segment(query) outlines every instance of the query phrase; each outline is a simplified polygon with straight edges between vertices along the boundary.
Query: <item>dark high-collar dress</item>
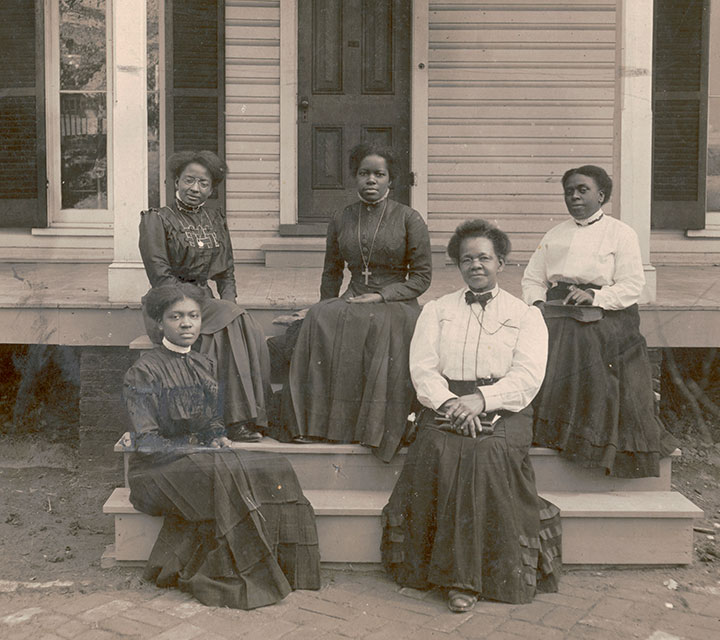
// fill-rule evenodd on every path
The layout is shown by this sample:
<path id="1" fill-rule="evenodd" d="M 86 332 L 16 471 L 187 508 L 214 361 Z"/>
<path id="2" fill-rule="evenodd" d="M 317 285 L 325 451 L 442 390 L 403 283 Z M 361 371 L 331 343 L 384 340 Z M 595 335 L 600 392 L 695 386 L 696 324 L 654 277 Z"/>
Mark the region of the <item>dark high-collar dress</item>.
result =
<path id="1" fill-rule="evenodd" d="M 153 287 L 180 282 L 192 283 L 200 287 L 207 295 L 203 308 L 202 338 L 199 345 L 200 351 L 217 361 L 224 420 L 227 425 L 250 423 L 262 427 L 267 425 L 267 396 L 269 392 L 270 367 L 269 356 L 262 331 L 249 314 L 234 302 L 237 294 L 235 278 L 232 246 L 225 216 L 221 209 L 213 209 L 203 205 L 192 210 L 176 201 L 172 206 L 142 212 L 140 225 L 139 246 L 148 279 Z M 158 343 L 161 339 L 155 323 L 146 318 L 146 329 L 153 342 Z M 215 281 L 220 299 L 214 298 L 208 282 Z"/>
<path id="2" fill-rule="evenodd" d="M 336 442 L 365 444 L 382 460 L 389 461 L 404 442 L 407 418 L 415 399 L 408 368 L 408 349 L 419 310 L 417 299 L 431 284 L 431 252 L 427 226 L 417 211 L 389 199 L 373 207 L 359 201 L 337 213 L 328 224 L 325 260 L 321 285 L 321 301 L 310 309 L 302 325 L 290 366 L 289 383 L 283 405 L 284 431 L 278 434 L 282 439 L 300 435 Z M 346 299 L 367 293 L 379 293 L 383 301 L 367 304 L 351 304 Z M 348 289 L 338 298 L 346 264 L 352 276 Z"/>
<path id="3" fill-rule="evenodd" d="M 206 605 L 250 609 L 275 603 L 295 588 L 319 588 L 319 555 L 313 511 L 303 494 L 295 474 L 286 458 L 276 454 L 226 448 L 213 449 L 206 446 L 225 432 L 218 404 L 218 385 L 214 376 L 214 362 L 194 350 L 184 355 L 160 346 L 144 354 L 125 374 L 124 396 L 139 452 L 132 455 L 128 476 L 131 502 L 141 512 L 166 517 L 146 567 L 145 577 L 163 587 L 178 586 Z"/>

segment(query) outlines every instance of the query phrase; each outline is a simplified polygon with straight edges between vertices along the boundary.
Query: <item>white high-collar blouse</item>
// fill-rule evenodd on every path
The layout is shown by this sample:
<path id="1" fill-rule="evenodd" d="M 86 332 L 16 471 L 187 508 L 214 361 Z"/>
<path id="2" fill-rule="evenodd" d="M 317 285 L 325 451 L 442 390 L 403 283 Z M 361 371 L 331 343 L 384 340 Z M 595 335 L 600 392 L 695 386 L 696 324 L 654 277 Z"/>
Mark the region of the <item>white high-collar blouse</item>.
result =
<path id="1" fill-rule="evenodd" d="M 561 281 L 577 284 L 595 284 L 602 287 L 594 293 L 594 304 L 608 310 L 625 309 L 638 302 L 645 283 L 641 252 L 635 231 L 625 223 L 603 214 L 601 209 L 584 223 L 578 224 L 572 219 L 568 219 L 548 231 L 533 254 L 525 270 L 522 280 L 522 297 L 529 305 L 538 300 L 545 301 L 548 288 Z"/>
<path id="2" fill-rule="evenodd" d="M 545 372 L 549 337 L 540 309 L 528 306 L 518 298 L 497 287 L 493 291 L 493 297 L 483 310 L 479 303 L 468 305 L 465 301 L 466 287 L 425 304 L 417 322 L 410 348 L 410 373 L 420 402 L 425 406 L 437 409 L 446 401 L 457 396 L 449 391 L 448 380 L 474 380 L 482 378 L 499 378 L 493 385 L 479 387 L 485 399 L 487 413 L 502 409 L 517 412 L 528 406 L 540 388 Z"/>

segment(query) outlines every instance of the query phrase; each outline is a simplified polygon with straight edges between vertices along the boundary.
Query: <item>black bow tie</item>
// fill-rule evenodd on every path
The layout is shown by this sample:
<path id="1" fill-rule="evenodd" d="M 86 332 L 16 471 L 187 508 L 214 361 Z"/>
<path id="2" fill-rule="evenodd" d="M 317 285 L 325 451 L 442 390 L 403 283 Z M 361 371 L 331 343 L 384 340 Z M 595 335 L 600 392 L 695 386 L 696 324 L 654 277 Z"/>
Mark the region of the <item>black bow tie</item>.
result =
<path id="1" fill-rule="evenodd" d="M 493 297 L 492 292 L 486 292 L 477 294 L 469 290 L 465 294 L 465 300 L 468 305 L 472 305 L 474 303 L 479 303 L 484 310 L 487 304 Z"/>

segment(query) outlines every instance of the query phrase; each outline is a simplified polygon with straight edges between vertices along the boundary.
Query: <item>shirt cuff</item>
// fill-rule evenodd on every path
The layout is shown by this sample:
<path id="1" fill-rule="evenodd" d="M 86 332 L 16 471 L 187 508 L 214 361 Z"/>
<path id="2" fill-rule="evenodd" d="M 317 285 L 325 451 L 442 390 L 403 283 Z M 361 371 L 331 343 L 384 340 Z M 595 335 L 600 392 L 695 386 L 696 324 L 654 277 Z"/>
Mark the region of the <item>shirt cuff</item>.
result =
<path id="1" fill-rule="evenodd" d="M 431 403 L 433 404 L 432 408 L 436 411 L 438 411 L 441 406 L 446 402 L 451 399 L 456 399 L 458 396 L 455 395 L 450 392 L 448 392 L 446 397 L 443 397 L 440 402 L 435 402 Z"/>
<path id="2" fill-rule="evenodd" d="M 481 393 L 485 401 L 485 413 L 495 412 L 502 407 L 501 391 L 495 389 L 495 385 L 488 385 L 481 387 L 477 387 L 477 391 Z"/>

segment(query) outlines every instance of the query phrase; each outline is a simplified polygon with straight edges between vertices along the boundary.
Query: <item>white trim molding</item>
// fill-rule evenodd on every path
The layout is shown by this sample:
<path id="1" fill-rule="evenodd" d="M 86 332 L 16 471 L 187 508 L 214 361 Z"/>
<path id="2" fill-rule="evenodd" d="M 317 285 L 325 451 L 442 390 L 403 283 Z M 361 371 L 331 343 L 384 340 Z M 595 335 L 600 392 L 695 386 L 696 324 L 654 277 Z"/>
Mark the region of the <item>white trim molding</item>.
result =
<path id="1" fill-rule="evenodd" d="M 112 120 L 112 140 L 111 153 L 115 170 L 112 192 L 114 219 L 114 245 L 113 262 L 108 269 L 109 301 L 114 302 L 138 302 L 149 286 L 140 257 L 138 246 L 138 227 L 140 211 L 148 207 L 147 115 L 146 92 L 147 81 L 146 0 L 123 0 L 115 3 L 112 18 L 113 54 L 112 77 L 114 92 L 114 116 Z"/>
<path id="2" fill-rule="evenodd" d="M 619 156 L 616 165 L 616 193 L 614 199 L 619 209 L 619 218 L 628 224 L 636 231 L 640 243 L 646 279 L 646 287 L 641 298 L 641 303 L 653 303 L 656 298 L 656 274 L 650 260 L 652 153 L 652 81 L 653 59 L 653 31 L 647 27 L 653 24 L 653 0 L 618 0 L 617 40 L 616 127 L 616 152 Z"/>

